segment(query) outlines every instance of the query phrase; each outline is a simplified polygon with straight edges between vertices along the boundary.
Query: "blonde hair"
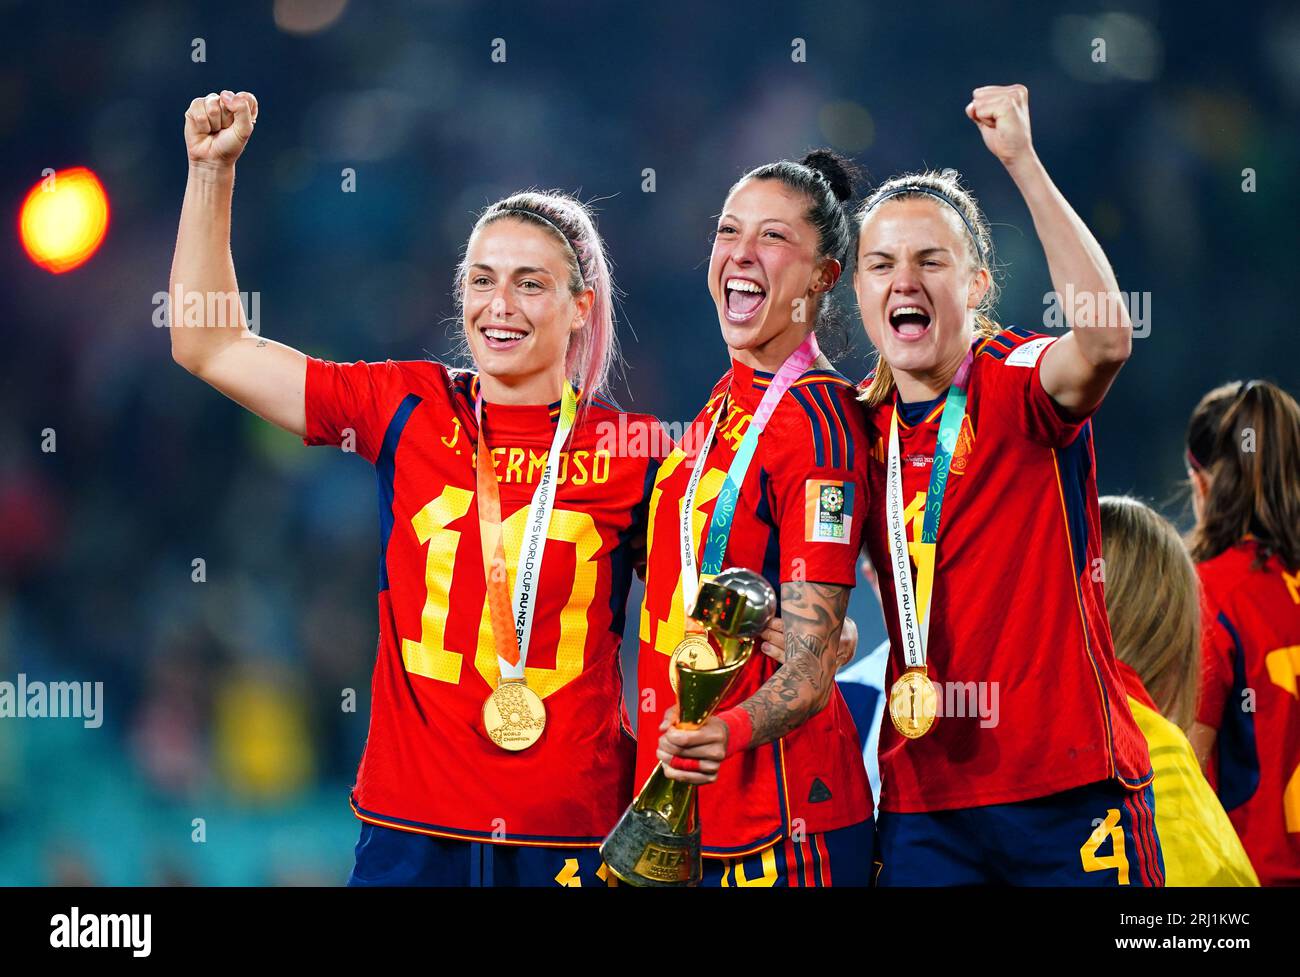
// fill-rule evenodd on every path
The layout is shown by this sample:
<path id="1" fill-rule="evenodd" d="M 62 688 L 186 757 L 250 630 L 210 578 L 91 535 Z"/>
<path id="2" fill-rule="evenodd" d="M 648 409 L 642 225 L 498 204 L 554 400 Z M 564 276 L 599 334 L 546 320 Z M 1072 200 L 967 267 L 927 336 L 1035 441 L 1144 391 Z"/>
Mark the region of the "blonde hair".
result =
<path id="1" fill-rule="evenodd" d="M 1116 657 L 1134 669 L 1164 716 L 1187 732 L 1194 719 L 1199 687 L 1201 631 L 1200 583 L 1193 562 L 1175 527 L 1138 499 L 1120 496 L 1107 496 L 1100 499 L 1101 540 L 1104 565 L 1104 593 Z"/>
<path id="2" fill-rule="evenodd" d="M 593 292 L 593 301 L 584 326 L 571 337 L 565 357 L 565 374 L 583 393 L 584 403 L 593 395 L 607 395 L 612 372 L 622 365 L 615 327 L 614 301 L 616 293 L 605 245 L 596 227 L 592 209 L 573 195 L 557 190 L 529 190 L 513 194 L 490 205 L 479 216 L 469 237 L 495 221 L 511 218 L 535 225 L 552 235 L 563 248 L 569 271 L 568 289 L 574 297 L 589 287 Z M 458 310 L 463 308 L 463 298 L 468 266 L 468 242 L 457 269 L 454 292 Z M 462 337 L 463 351 L 468 354 L 468 343 Z"/>
<path id="3" fill-rule="evenodd" d="M 990 286 L 975 313 L 975 330 L 978 336 L 992 337 L 998 334 L 1002 328 L 992 317 L 999 289 L 994 278 L 994 263 L 992 241 L 988 223 L 973 194 L 961 184 L 961 174 L 951 168 L 940 171 L 928 170 L 895 176 L 880 185 L 865 199 L 856 214 L 859 235 L 871 211 L 886 200 L 933 199 L 936 206 L 952 208 L 961 219 L 969 233 L 965 235 L 975 270 L 984 269 L 990 274 Z M 890 366 L 877 351 L 870 381 L 859 399 L 869 406 L 877 406 L 893 394 L 895 383 Z"/>

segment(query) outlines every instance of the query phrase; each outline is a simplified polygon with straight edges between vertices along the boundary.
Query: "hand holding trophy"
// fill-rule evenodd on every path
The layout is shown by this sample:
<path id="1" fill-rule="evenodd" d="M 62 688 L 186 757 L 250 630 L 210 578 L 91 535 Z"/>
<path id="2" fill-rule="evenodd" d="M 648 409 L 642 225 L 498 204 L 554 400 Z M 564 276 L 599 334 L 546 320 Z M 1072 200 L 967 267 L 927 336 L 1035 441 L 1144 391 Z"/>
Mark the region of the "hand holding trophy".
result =
<path id="1" fill-rule="evenodd" d="M 701 726 L 721 702 L 754 651 L 759 636 L 775 613 L 777 597 L 771 585 L 753 570 L 731 568 L 700 586 L 692 617 L 699 621 L 718 646 L 717 667 L 691 668 L 686 662 L 693 659 L 696 664 L 713 663 L 707 656 L 674 656 L 669 666 L 676 670 L 679 716 L 677 727 L 691 729 Z M 601 847 L 601 854 L 611 871 L 623 882 L 636 886 L 661 887 L 696 885 L 702 876 L 697 786 L 667 778 L 658 766 Z"/>

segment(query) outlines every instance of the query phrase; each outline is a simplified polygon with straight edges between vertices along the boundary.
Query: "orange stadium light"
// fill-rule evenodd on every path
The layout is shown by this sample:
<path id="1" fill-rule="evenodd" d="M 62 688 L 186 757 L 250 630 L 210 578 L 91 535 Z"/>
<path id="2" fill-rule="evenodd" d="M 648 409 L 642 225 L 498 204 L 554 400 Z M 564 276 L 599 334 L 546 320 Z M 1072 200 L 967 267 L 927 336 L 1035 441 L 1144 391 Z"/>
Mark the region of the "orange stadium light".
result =
<path id="1" fill-rule="evenodd" d="M 20 216 L 20 237 L 25 250 L 34 263 L 55 274 L 60 274 L 80 266 L 96 252 L 105 237 L 109 220 L 109 205 L 104 187 L 92 171 L 83 167 L 74 167 L 48 175 L 32 188 L 24 200 Z"/>

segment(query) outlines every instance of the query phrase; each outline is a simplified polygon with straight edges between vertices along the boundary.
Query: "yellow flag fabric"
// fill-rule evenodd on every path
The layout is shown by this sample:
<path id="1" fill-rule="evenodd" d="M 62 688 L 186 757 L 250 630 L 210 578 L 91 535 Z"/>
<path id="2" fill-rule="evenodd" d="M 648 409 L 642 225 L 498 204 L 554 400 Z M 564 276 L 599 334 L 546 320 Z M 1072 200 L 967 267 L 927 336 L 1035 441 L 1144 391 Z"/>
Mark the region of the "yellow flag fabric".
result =
<path id="1" fill-rule="evenodd" d="M 1259 886 L 1258 878 L 1225 811 L 1200 769 L 1189 741 L 1177 726 L 1130 695 L 1129 704 L 1135 718 L 1148 743 L 1153 768 L 1156 823 L 1165 865 L 1167 886 Z"/>

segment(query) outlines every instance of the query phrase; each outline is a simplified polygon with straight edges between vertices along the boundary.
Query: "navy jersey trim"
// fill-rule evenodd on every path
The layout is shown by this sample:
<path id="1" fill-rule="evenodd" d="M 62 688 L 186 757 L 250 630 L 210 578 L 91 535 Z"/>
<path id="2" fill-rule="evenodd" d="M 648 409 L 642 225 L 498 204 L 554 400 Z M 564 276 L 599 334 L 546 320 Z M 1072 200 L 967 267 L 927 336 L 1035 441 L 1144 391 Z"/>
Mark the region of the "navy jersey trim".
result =
<path id="1" fill-rule="evenodd" d="M 791 393 L 804 410 L 808 417 L 814 443 L 814 459 L 816 466 L 821 467 L 826 466 L 826 444 L 820 426 L 817 421 L 816 409 L 808 398 L 807 390 L 791 388 Z"/>
<path id="2" fill-rule="evenodd" d="M 413 393 L 408 393 L 399 404 L 385 431 L 383 442 L 375 467 L 378 486 L 378 501 L 380 525 L 380 543 L 378 589 L 381 593 L 389 588 L 386 553 L 394 522 L 393 510 L 394 496 L 395 454 L 406 425 L 414 409 L 422 402 L 422 398 Z"/>
<path id="3" fill-rule="evenodd" d="M 629 522 L 618 534 L 615 548 L 610 556 L 611 578 L 610 601 L 611 621 L 610 632 L 622 638 L 626 626 L 627 604 L 636 563 L 631 546 L 638 527 L 645 533 L 648 523 L 648 509 L 655 479 L 661 463 L 657 458 L 651 457 L 646 467 L 641 500 L 630 514 Z"/>
<path id="4" fill-rule="evenodd" d="M 942 404 L 946 404 L 946 393 L 927 401 L 905 402 L 897 399 L 895 405 L 899 418 L 900 427 L 908 429 L 923 423 L 929 414 Z"/>
<path id="5" fill-rule="evenodd" d="M 805 372 L 799 378 L 795 380 L 793 386 L 803 387 L 818 384 L 843 385 L 849 387 L 855 386 L 847 377 L 835 370 L 814 369 Z M 770 386 L 771 382 L 775 377 L 775 373 L 755 369 L 751 383 L 753 387 L 761 389 Z"/>
<path id="6" fill-rule="evenodd" d="M 761 575 L 771 584 L 779 599 L 781 582 L 780 533 L 774 517 L 769 495 L 770 477 L 765 469 L 760 469 L 758 486 L 759 490 L 759 497 L 755 512 L 755 517 L 768 527 L 769 533 L 765 547 Z"/>
<path id="7" fill-rule="evenodd" d="M 855 438 L 845 413 L 841 399 L 827 387 L 817 388 L 828 403 L 834 419 L 838 425 L 838 429 L 842 434 L 844 450 L 844 469 L 853 470 L 855 466 Z"/>
<path id="8" fill-rule="evenodd" d="M 603 841 L 603 837 L 589 837 L 583 836 L 569 837 L 521 834 L 514 834 L 504 837 L 496 837 L 492 831 L 476 831 L 437 825 L 385 815 L 369 811 L 359 806 L 354 794 L 348 799 L 357 818 L 370 823 L 399 830 L 405 829 L 410 831 L 465 841 L 504 844 L 556 847 L 596 847 Z"/>
<path id="9" fill-rule="evenodd" d="M 1091 470 L 1091 455 L 1089 450 L 1091 435 L 1091 421 L 1087 421 L 1082 428 L 1083 437 L 1078 437 L 1063 449 L 1052 449 L 1056 455 L 1062 483 L 1061 487 L 1066 505 L 1067 529 L 1070 535 L 1075 576 L 1081 575 L 1086 567 L 1089 532 L 1085 494 L 1088 476 Z"/>
<path id="10" fill-rule="evenodd" d="M 836 468 L 849 467 L 851 463 L 847 461 L 850 439 L 845 417 L 834 406 L 835 398 L 827 387 L 823 385 L 809 387 L 809 392 L 813 401 L 817 404 L 826 422 L 830 437 L 832 466 Z"/>
<path id="11" fill-rule="evenodd" d="M 1242 708 L 1244 690 L 1248 687 L 1244 648 L 1238 632 L 1226 615 L 1221 610 L 1216 618 L 1232 639 L 1235 650 L 1233 666 L 1233 685 L 1225 704 L 1216 743 L 1218 762 L 1218 795 L 1225 809 L 1230 811 L 1249 801 L 1258 789 L 1260 781 L 1260 766 L 1253 715 Z"/>
<path id="12" fill-rule="evenodd" d="M 1074 448 L 1073 444 L 1067 449 L 1049 449 L 1052 456 L 1067 534 L 1067 546 L 1071 556 L 1071 564 L 1074 574 L 1072 582 L 1086 655 L 1092 668 L 1103 712 L 1108 762 L 1111 775 L 1127 784 L 1118 772 L 1111 705 L 1100 665 L 1094 650 L 1094 644 L 1082 598 L 1081 585 L 1082 568 L 1086 563 L 1087 523 L 1083 492 L 1087 468 L 1081 468 L 1077 459 L 1070 458 L 1071 468 L 1063 471 L 1067 452 Z M 1075 527 L 1079 518 L 1083 519 L 1081 532 Z M 1081 438 L 1077 440 L 1086 444 L 1086 439 Z M 1090 423 L 1084 426 L 1090 430 Z"/>
<path id="13" fill-rule="evenodd" d="M 768 847 L 781 839 L 785 835 L 784 820 L 784 804 L 782 800 L 783 819 L 782 825 L 769 834 L 751 843 L 728 847 L 703 846 L 701 850 L 703 855 L 707 857 L 735 857 L 750 854 Z"/>

